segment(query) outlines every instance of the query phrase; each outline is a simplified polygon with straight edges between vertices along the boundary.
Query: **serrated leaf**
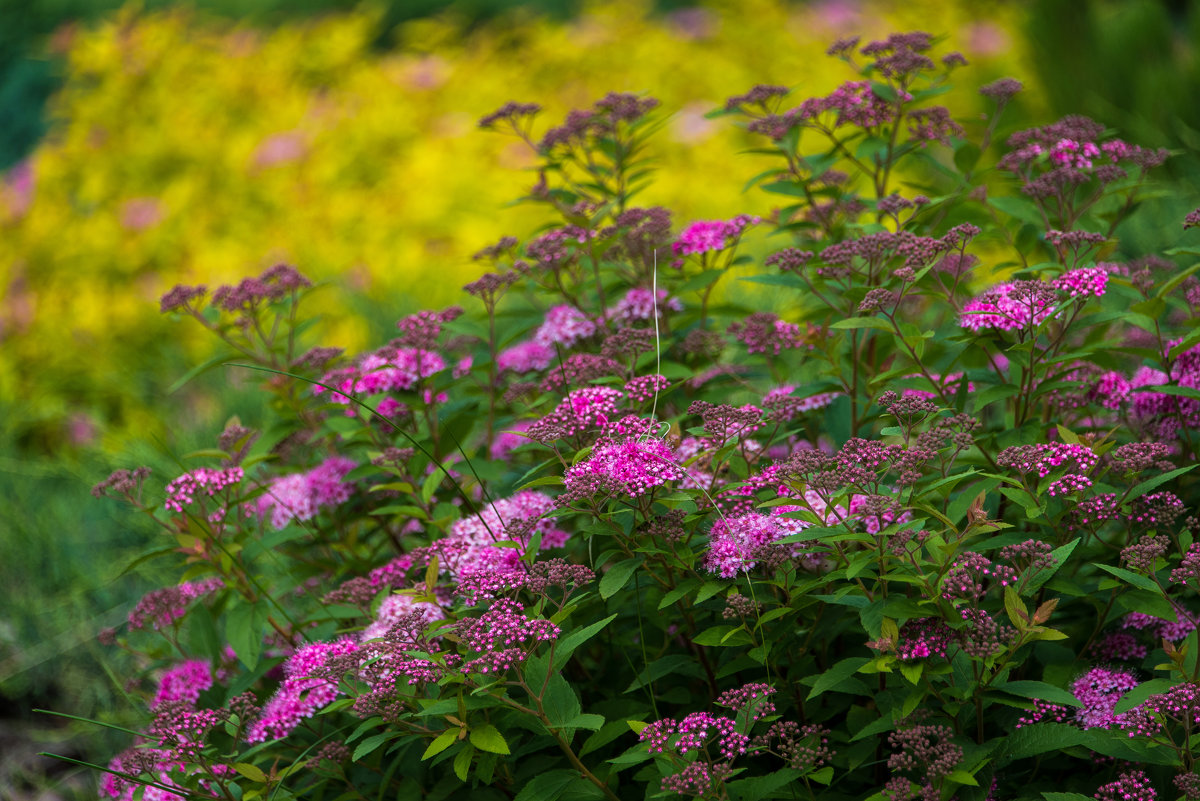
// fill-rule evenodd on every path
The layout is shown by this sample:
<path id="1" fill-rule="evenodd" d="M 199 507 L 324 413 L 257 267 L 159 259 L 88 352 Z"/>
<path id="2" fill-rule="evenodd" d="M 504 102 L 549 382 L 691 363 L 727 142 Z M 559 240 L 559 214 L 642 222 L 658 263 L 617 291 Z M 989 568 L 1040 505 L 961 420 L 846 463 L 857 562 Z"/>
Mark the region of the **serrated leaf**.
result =
<path id="1" fill-rule="evenodd" d="M 643 561 L 642 556 L 631 559 L 625 560 L 614 565 L 601 577 L 599 585 L 599 592 L 602 598 L 606 600 L 622 589 Z"/>
<path id="2" fill-rule="evenodd" d="M 1097 567 L 1121 579 L 1126 583 L 1141 589 L 1161 595 L 1161 590 L 1155 582 L 1147 577 L 1133 572 L 1126 569 L 1100 563 L 1092 563 Z"/>
<path id="3" fill-rule="evenodd" d="M 835 329 L 855 329 L 872 328 L 891 332 L 893 329 L 892 325 L 887 320 L 877 317 L 852 317 L 832 323 L 828 328 Z"/>
<path id="4" fill-rule="evenodd" d="M 1114 714 L 1121 714 L 1128 711 L 1141 704 L 1149 698 L 1154 695 L 1166 692 L 1176 686 L 1176 682 L 1168 679 L 1159 678 L 1149 680 L 1138 685 L 1121 696 L 1114 708 Z"/>
<path id="5" fill-rule="evenodd" d="M 243 603 L 233 607 L 227 614 L 225 635 L 228 642 L 247 669 L 253 671 L 257 665 L 262 652 L 263 635 L 268 626 L 268 613 L 262 605 Z"/>
<path id="6" fill-rule="evenodd" d="M 947 774 L 946 778 L 961 785 L 978 786 L 978 783 L 971 774 L 963 770 L 955 770 Z"/>
<path id="7" fill-rule="evenodd" d="M 469 738 L 471 743 L 482 751 L 504 755 L 512 753 L 505 739 L 501 733 L 494 725 L 486 723 L 470 727 Z"/>
<path id="8" fill-rule="evenodd" d="M 579 775 L 578 771 L 564 770 L 555 770 L 547 772 L 539 773 L 526 783 L 515 797 L 514 801 L 557 801 L 566 789 Z M 647 759 L 649 754 L 643 754 Z"/>
<path id="9" fill-rule="evenodd" d="M 390 739 L 396 736 L 390 732 L 386 732 L 365 738 L 356 746 L 352 759 L 356 762 L 373 752 Z"/>
<path id="10" fill-rule="evenodd" d="M 256 782 L 265 784 L 268 778 L 264 771 L 254 765 L 249 763 L 240 762 L 233 764 L 233 768 L 240 774 Z"/>
<path id="11" fill-rule="evenodd" d="M 682 676 L 700 677 L 704 673 L 694 656 L 690 654 L 674 654 L 665 656 L 651 662 L 647 667 L 643 669 L 624 691 L 626 693 L 632 692 L 665 676 L 675 674 Z"/>
<path id="12" fill-rule="evenodd" d="M 565 728 L 579 728 L 591 730 L 599 730 L 605 723 L 605 719 L 602 715 L 590 713 L 582 713 L 577 715 L 566 724 Z"/>
<path id="13" fill-rule="evenodd" d="M 994 685 L 995 689 L 1026 698 L 1037 700 L 1042 700 L 1061 705 L 1080 708 L 1081 704 L 1071 692 L 1043 681 L 1025 680 L 1019 680 Z"/>
<path id="14" fill-rule="evenodd" d="M 1193 464 L 1185 467 L 1176 469 L 1142 482 L 1133 487 L 1125 497 L 1125 501 L 1128 502 L 1140 497 L 1148 492 L 1169 481 L 1194 469 L 1197 465 Z"/>
<path id="15" fill-rule="evenodd" d="M 453 761 L 453 771 L 460 781 L 466 782 L 468 778 L 472 760 L 474 756 L 475 748 L 472 744 L 467 744 L 464 748 L 457 753 Z"/>
<path id="16" fill-rule="evenodd" d="M 424 752 L 421 758 L 423 761 L 432 757 L 446 749 L 456 741 L 459 737 L 460 729 L 456 728 L 452 728 L 446 730 L 431 742 Z"/>
<path id="17" fill-rule="evenodd" d="M 815 682 L 806 700 L 810 700 L 830 690 L 836 690 L 847 683 L 859 669 L 872 660 L 866 657 L 850 657 L 840 661 L 819 676 Z"/>
<path id="18" fill-rule="evenodd" d="M 606 618 L 591 624 L 583 628 L 572 631 L 555 645 L 554 670 L 560 670 L 577 648 L 603 629 L 617 617 L 616 613 Z"/>

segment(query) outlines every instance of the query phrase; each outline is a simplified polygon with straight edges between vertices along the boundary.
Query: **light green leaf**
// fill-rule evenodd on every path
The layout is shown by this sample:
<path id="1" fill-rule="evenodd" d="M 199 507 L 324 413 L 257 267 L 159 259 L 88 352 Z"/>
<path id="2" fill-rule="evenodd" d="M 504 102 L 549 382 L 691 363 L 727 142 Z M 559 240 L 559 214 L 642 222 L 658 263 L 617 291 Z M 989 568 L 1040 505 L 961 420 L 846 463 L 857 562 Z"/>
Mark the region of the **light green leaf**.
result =
<path id="1" fill-rule="evenodd" d="M 423 761 L 443 751 L 456 741 L 459 735 L 460 729 L 456 728 L 452 728 L 446 730 L 431 742 L 424 752 L 421 758 Z"/>
<path id="2" fill-rule="evenodd" d="M 480 725 L 475 725 L 470 728 L 469 735 L 470 742 L 482 751 L 498 754 L 506 755 L 511 753 L 508 744 L 502 734 L 494 725 L 485 723 Z"/>

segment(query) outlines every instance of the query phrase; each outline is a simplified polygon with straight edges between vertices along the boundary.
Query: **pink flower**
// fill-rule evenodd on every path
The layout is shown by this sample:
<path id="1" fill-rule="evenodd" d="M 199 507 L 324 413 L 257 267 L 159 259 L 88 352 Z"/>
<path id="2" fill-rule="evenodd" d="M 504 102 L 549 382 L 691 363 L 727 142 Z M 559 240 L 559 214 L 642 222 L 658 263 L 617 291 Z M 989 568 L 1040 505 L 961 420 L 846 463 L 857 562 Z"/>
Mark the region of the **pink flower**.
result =
<path id="1" fill-rule="evenodd" d="M 153 708 L 167 702 L 183 701 L 193 705 L 197 702 L 201 693 L 212 687 L 213 679 L 210 664 L 204 660 L 189 660 L 170 668 L 160 676 L 158 688 L 152 704 Z"/>
<path id="2" fill-rule="evenodd" d="M 555 360 L 555 352 L 553 347 L 539 343 L 535 341 L 531 341 L 518 344 L 499 353 L 497 357 L 497 369 L 502 372 L 509 371 L 520 373 L 542 370 L 549 366 Z"/>
<path id="3" fill-rule="evenodd" d="M 728 221 L 696 221 L 683 230 L 678 239 L 672 246 L 673 253 L 678 256 L 682 256 L 722 250 L 734 245 L 748 226 L 761 222 L 760 218 L 747 215 L 740 215 Z"/>
<path id="4" fill-rule="evenodd" d="M 323 668 L 327 657 L 351 653 L 356 650 L 357 644 L 353 639 L 346 638 L 333 642 L 317 642 L 301 646 L 288 660 L 285 667 L 286 677 L 275 694 L 263 708 L 261 715 L 249 728 L 246 737 L 247 743 L 256 743 L 284 737 L 291 733 L 302 720 L 310 717 L 337 698 L 340 693 L 337 683 L 325 678 L 317 678 L 312 675 Z"/>
<path id="5" fill-rule="evenodd" d="M 281 529 L 293 519 L 303 521 L 313 518 L 322 507 L 336 506 L 349 498 L 353 488 L 352 484 L 344 483 L 342 478 L 357 465 L 348 459 L 334 456 L 310 471 L 276 478 L 271 483 L 265 493 L 252 504 L 246 504 L 247 515 L 257 514 L 260 519 L 269 515 L 271 524 L 277 529 Z"/>
<path id="6" fill-rule="evenodd" d="M 534 335 L 533 341 L 553 354 L 555 343 L 564 348 L 569 348 L 577 342 L 593 335 L 596 331 L 596 324 L 581 311 L 569 305 L 560 305 L 552 308 L 547 312 L 543 323 Z"/>

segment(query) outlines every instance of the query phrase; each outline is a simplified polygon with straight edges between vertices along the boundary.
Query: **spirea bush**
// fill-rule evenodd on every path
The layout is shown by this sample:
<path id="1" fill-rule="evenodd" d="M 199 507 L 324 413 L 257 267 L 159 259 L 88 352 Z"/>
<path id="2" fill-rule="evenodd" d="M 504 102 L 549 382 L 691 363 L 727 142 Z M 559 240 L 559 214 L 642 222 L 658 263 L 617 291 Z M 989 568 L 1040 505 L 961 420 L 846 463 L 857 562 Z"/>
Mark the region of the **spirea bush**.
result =
<path id="1" fill-rule="evenodd" d="M 178 477 L 123 470 L 95 488 L 150 515 L 164 531 L 161 550 L 180 564 L 180 583 L 149 594 L 106 640 L 137 653 L 146 672 L 129 685 L 146 703 L 145 727 L 105 769 L 100 795 L 115 799 L 731 799 L 1139 799 L 1200 797 L 1194 758 L 1200 715 L 1196 438 L 1200 433 L 1200 294 L 1190 214 L 1169 254 L 1122 254 L 1114 236 L 1167 154 L 1142 148 L 1090 119 L 1000 121 L 1021 83 L 1007 78 L 979 88 L 993 108 L 986 120 L 958 120 L 937 102 L 964 58 L 919 31 L 830 47 L 850 79 L 830 93 L 807 98 L 783 86 L 756 85 L 712 113 L 752 134 L 773 166 L 750 181 L 779 204 L 769 216 L 743 214 L 734 197 L 722 220 L 677 220 L 667 208 L 636 206 L 664 110 L 652 97 L 615 93 L 548 123 L 534 103 L 510 102 L 479 123 L 530 148 L 539 177 L 524 199 L 545 213 L 545 227 L 524 241 L 510 236 L 478 253 L 488 272 L 466 285 L 462 305 L 403 317 L 390 343 L 352 355 L 304 339 L 309 279 L 286 265 L 220 288 L 178 285 L 161 299 L 161 311 L 213 332 L 273 399 L 274 417 L 255 431 L 232 420 L 211 450 L 188 455 Z M 782 300 L 786 315 L 732 304 L 718 292 L 753 236 L 774 246 L 751 280 Z M 989 248 L 1003 248 L 1007 262 L 981 264 Z"/>
<path id="2" fill-rule="evenodd" d="M 1024 58 L 1013 9 L 944 0 L 813 5 L 763 0 L 706 3 L 684 12 L 660 16 L 646 0 L 604 0 L 566 22 L 519 14 L 475 27 L 452 13 L 387 29 L 380 10 L 367 8 L 264 29 L 217 20 L 194 10 L 129 8 L 100 23 L 62 33 L 64 86 L 51 103 L 54 127 L 34 154 L 0 183 L 0 226 L 6 245 L 0 252 L 0 403 L 22 449 L 33 451 L 95 445 L 112 454 L 187 425 L 214 425 L 213 401 L 194 384 L 184 389 L 190 403 L 171 416 L 160 403 L 162 365 L 200 364 L 214 354 L 204 339 L 174 336 L 151 302 L 174 283 L 230 283 L 282 261 L 301 265 L 311 280 L 340 282 L 305 302 L 311 316 L 321 315 L 326 339 L 359 351 L 402 313 L 455 302 L 460 287 L 478 272 L 469 257 L 482 244 L 541 224 L 535 207 L 504 207 L 528 182 L 521 170 L 537 163 L 519 141 L 475 134 L 477 116 L 514 96 L 536 98 L 556 117 L 609 91 L 654 90 L 672 114 L 659 139 L 663 168 L 642 203 L 667 205 L 684 219 L 717 217 L 745 177 L 725 170 L 727 155 L 748 145 L 742 132 L 702 116 L 721 99 L 756 81 L 787 81 L 832 89 L 842 78 L 835 64 L 811 56 L 855 16 L 877 36 L 930 18 L 989 49 L 972 64 L 983 76 L 1007 74 Z M 959 112 L 979 113 L 978 98 L 965 94 Z"/>

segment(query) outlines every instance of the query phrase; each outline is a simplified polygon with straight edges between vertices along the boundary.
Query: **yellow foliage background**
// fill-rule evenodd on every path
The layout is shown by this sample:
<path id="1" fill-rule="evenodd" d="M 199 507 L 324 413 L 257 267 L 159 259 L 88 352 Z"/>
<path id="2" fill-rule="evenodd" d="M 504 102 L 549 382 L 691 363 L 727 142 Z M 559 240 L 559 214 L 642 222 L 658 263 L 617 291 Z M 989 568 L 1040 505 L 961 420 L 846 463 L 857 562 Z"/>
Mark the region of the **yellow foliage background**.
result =
<path id="1" fill-rule="evenodd" d="M 381 17 L 370 9 L 262 31 L 181 11 L 145 14 L 130 8 L 104 24 L 75 34 L 68 45 L 66 86 L 53 101 L 53 132 L 30 158 L 35 187 L 26 208 L 9 189 L 0 200 L 0 397 L 10 427 L 37 448 L 91 443 L 113 451 L 206 410 L 181 411 L 163 391 L 190 363 L 203 359 L 211 346 L 196 328 L 159 318 L 158 297 L 177 283 L 228 284 L 283 260 L 332 287 L 314 298 L 325 319 L 321 343 L 356 350 L 380 335 L 357 310 L 373 304 L 393 315 L 458 301 L 459 288 L 480 271 L 469 255 L 507 234 L 526 236 L 542 221 L 537 209 L 507 205 L 533 183 L 531 157 L 515 139 L 476 130 L 476 119 L 512 99 L 544 105 L 539 131 L 612 90 L 656 96 L 671 119 L 654 144 L 660 171 L 638 205 L 662 204 L 676 212 L 676 222 L 769 211 L 769 197 L 741 190 L 760 165 L 736 152 L 752 144 L 728 122 L 701 116 L 756 83 L 796 86 L 796 103 L 855 76 L 823 51 L 840 34 L 878 38 L 892 31 L 922 29 L 948 38 L 939 52 L 962 50 L 971 63 L 956 74 L 961 89 L 946 102 L 958 112 L 980 113 L 975 87 L 1004 75 L 1029 78 L 1014 5 L 973 1 L 827 2 L 793 5 L 763 0 L 718 0 L 687 11 L 656 17 L 643 2 L 598 3 L 567 24 L 512 16 L 468 32 L 453 16 L 408 23 L 395 31 L 396 48 L 374 49 Z"/>

